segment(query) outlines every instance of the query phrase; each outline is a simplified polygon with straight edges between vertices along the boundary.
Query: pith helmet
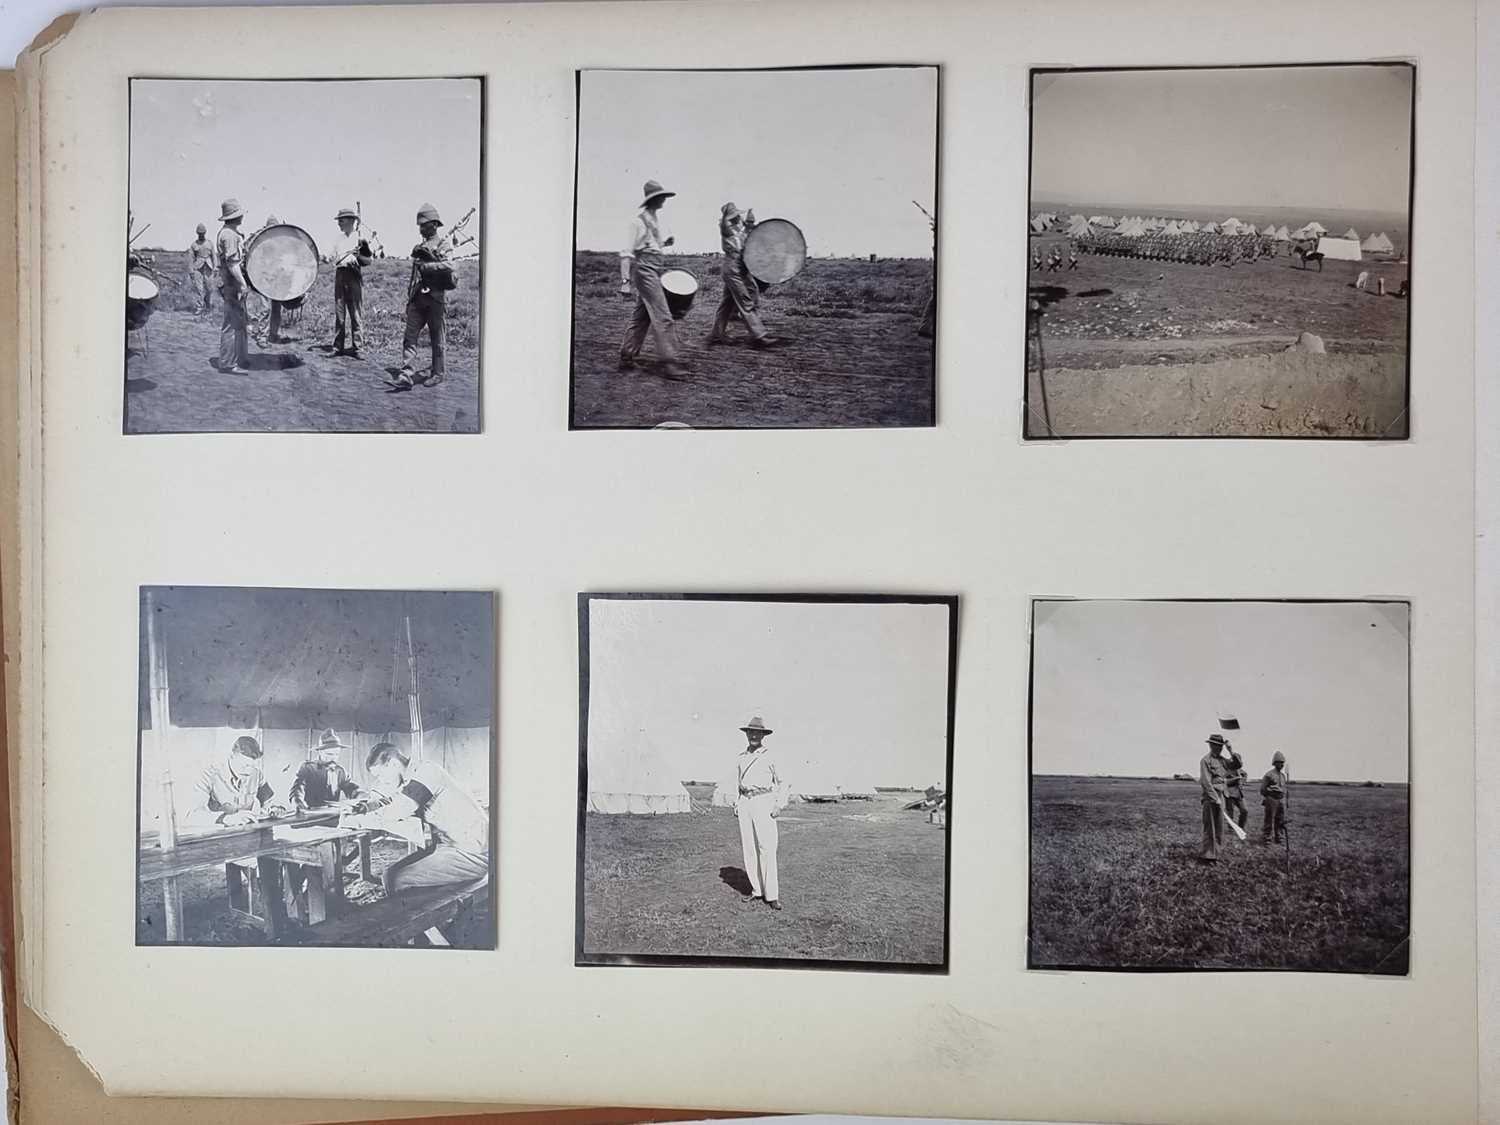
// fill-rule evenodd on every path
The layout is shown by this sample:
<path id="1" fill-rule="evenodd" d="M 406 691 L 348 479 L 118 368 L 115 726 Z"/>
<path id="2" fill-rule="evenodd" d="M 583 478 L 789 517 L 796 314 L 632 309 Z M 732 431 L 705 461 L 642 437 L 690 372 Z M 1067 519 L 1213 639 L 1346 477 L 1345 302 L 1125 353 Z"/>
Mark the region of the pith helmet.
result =
<path id="1" fill-rule="evenodd" d="M 243 208 L 237 199 L 230 198 L 223 201 L 221 205 L 221 221 L 228 221 L 238 217 L 242 217 L 245 213 Z"/>
<path id="2" fill-rule="evenodd" d="M 436 207 L 429 203 L 425 203 L 418 209 L 416 221 L 419 226 L 428 223 L 434 223 L 440 226 L 443 225 Z"/>
<path id="3" fill-rule="evenodd" d="M 659 197 L 666 198 L 673 197 L 676 193 L 665 189 L 658 181 L 648 179 L 643 186 L 643 205 L 649 203 L 654 199 Z"/>
<path id="4" fill-rule="evenodd" d="M 336 220 L 340 220 L 345 218 L 358 219 L 358 213 L 353 209 L 346 207 L 341 207 L 336 216 Z"/>
<path id="5" fill-rule="evenodd" d="M 765 726 L 760 716 L 756 716 L 751 718 L 748 724 L 740 728 L 744 733 L 760 733 L 764 735 L 768 735 L 773 732 L 772 728 Z"/>
<path id="6" fill-rule="evenodd" d="M 199 223 L 196 227 L 196 233 L 200 235 L 206 234 L 206 227 L 204 223 Z"/>
<path id="7" fill-rule="evenodd" d="M 1272 761 L 1274 765 L 1280 765 L 1285 763 L 1286 759 L 1282 752 L 1278 751 L 1273 754 Z"/>

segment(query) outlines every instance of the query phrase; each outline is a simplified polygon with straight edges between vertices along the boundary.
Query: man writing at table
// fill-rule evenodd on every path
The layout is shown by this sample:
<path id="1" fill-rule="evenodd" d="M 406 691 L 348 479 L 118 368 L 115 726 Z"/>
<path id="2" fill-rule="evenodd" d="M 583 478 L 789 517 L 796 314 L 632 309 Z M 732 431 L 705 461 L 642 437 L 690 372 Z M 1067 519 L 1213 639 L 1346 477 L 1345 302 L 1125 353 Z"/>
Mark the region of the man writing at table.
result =
<path id="1" fill-rule="evenodd" d="M 183 824 L 193 826 L 242 826 L 252 823 L 268 814 L 277 815 L 286 810 L 279 805 L 270 805 L 274 790 L 265 780 L 262 770 L 263 749 L 252 736 L 241 736 L 236 739 L 225 761 L 213 764 L 203 771 L 194 787 L 192 804 L 183 817 Z"/>
<path id="2" fill-rule="evenodd" d="M 400 822 L 415 818 L 431 831 L 432 847 L 393 863 L 383 874 L 387 896 L 409 889 L 470 882 L 489 875 L 489 825 L 487 812 L 446 770 L 434 762 L 422 761 L 413 766 L 395 745 L 384 741 L 372 748 L 366 761 L 372 789 L 381 794 L 392 794 L 386 802 L 368 813 L 342 816 L 339 827 L 383 830 L 407 838 L 408 832 Z"/>

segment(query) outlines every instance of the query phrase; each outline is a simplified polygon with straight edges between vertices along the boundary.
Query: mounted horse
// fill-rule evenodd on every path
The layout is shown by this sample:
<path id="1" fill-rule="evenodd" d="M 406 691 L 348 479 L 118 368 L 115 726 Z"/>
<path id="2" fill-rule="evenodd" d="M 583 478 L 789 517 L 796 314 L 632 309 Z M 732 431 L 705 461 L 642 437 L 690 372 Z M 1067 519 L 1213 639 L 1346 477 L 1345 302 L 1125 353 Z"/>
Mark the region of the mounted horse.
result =
<path id="1" fill-rule="evenodd" d="M 1323 269 L 1324 254 L 1316 249 L 1317 243 L 1313 241 L 1301 241 L 1296 244 L 1293 251 L 1299 261 L 1299 268 L 1306 269 L 1309 262 L 1316 262 L 1320 273 Z"/>

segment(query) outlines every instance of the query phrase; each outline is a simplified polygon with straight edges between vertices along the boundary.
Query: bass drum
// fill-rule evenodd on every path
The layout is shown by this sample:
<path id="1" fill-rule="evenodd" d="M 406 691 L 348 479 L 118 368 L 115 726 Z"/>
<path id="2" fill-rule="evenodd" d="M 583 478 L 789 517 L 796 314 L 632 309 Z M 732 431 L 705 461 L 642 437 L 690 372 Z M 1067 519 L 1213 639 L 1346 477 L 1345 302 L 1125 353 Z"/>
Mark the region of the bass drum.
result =
<path id="1" fill-rule="evenodd" d="M 305 230 L 290 224 L 276 224 L 262 229 L 250 237 L 244 251 L 244 272 L 251 288 L 268 299 L 284 302 L 298 301 L 311 289 L 317 278 L 319 259 L 316 243 Z"/>
<path id="2" fill-rule="evenodd" d="M 800 229 L 793 223 L 785 219 L 773 218 L 759 222 L 747 235 L 743 251 L 743 259 L 750 272 L 762 285 L 769 286 L 782 283 L 796 276 L 805 266 L 807 255 L 806 241 Z"/>

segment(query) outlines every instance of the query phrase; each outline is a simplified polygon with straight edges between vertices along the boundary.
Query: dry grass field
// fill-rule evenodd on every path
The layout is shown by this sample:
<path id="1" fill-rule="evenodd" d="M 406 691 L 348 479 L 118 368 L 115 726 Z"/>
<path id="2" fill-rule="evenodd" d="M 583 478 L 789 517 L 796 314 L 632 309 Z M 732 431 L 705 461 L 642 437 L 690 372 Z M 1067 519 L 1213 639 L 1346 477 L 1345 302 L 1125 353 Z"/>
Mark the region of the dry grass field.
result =
<path id="1" fill-rule="evenodd" d="M 1197 858 L 1201 827 L 1198 784 L 1186 781 L 1036 776 L 1031 793 L 1030 964 L 1034 968 L 1199 969 L 1289 969 L 1401 975 L 1408 970 L 1409 882 L 1408 787 L 1293 784 L 1289 817 L 1291 850 L 1260 845 L 1261 807 L 1252 782 L 1246 790 L 1248 840 L 1240 844 L 1229 832 L 1218 864 L 1202 864 Z"/>
<path id="2" fill-rule="evenodd" d="M 746 347 L 743 325 L 731 326 L 738 343 L 710 350 L 705 344 L 722 291 L 719 255 L 673 256 L 669 266 L 693 272 L 701 286 L 690 312 L 676 325 L 690 377 L 682 381 L 667 380 L 653 370 L 654 348 L 648 335 L 640 367 L 627 373 L 616 370 L 620 344 L 631 318 L 635 298 L 620 296 L 618 256 L 609 253 L 585 251 L 575 254 L 572 413 L 574 427 L 651 427 L 670 420 L 698 428 L 927 426 L 934 423 L 934 341 L 916 335 L 923 309 L 932 288 L 932 262 L 919 259 L 858 260 L 813 258 L 798 277 L 764 292 L 761 313 L 780 346 L 761 352 Z"/>
<path id="3" fill-rule="evenodd" d="M 479 422 L 480 271 L 478 259 L 458 263 L 459 287 L 448 294 L 446 376 L 439 386 L 401 390 L 390 379 L 400 364 L 409 260 L 378 259 L 364 270 L 364 340 L 359 359 L 333 356 L 333 268 L 325 263 L 304 303 L 302 320 L 285 332 L 293 341 L 274 345 L 265 342 L 267 302 L 253 295 L 250 376 L 220 374 L 208 361 L 217 355 L 222 306 L 216 290 L 210 315 L 196 317 L 183 252 L 153 251 L 156 271 L 167 279 L 145 331 L 127 334 L 124 430 L 129 433 L 253 431 L 380 432 L 478 432 Z M 426 330 L 418 341 L 415 369 L 425 373 L 431 359 Z"/>
<path id="4" fill-rule="evenodd" d="M 709 806 L 710 786 L 691 786 L 693 813 L 657 816 L 587 814 L 582 884 L 584 907 L 583 961 L 594 955 L 667 955 L 679 957 L 783 958 L 939 966 L 945 962 L 945 830 L 927 822 L 926 813 L 902 811 L 903 795 L 881 795 L 871 800 L 789 805 L 779 816 L 780 913 L 749 897 L 734 810 Z"/>
<path id="5" fill-rule="evenodd" d="M 1030 298 L 1040 306 L 1027 338 L 1027 437 L 1059 436 L 1134 435 L 1200 435 L 1405 437 L 1407 300 L 1394 295 L 1409 269 L 1397 261 L 1325 262 L 1322 270 L 1299 268 L 1296 258 L 1283 255 L 1231 267 L 1082 254 L 1076 270 L 1030 270 Z M 1284 352 L 1305 331 L 1324 338 L 1326 355 Z M 1067 236 L 1049 234 L 1030 238 L 1028 251 L 1040 249 L 1045 259 L 1056 245 L 1067 255 Z M 1368 289 L 1355 289 L 1357 274 L 1369 271 Z M 1385 279 L 1387 294 L 1378 294 L 1378 280 Z"/>

